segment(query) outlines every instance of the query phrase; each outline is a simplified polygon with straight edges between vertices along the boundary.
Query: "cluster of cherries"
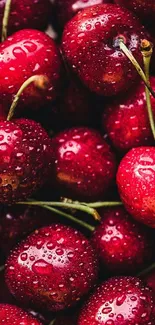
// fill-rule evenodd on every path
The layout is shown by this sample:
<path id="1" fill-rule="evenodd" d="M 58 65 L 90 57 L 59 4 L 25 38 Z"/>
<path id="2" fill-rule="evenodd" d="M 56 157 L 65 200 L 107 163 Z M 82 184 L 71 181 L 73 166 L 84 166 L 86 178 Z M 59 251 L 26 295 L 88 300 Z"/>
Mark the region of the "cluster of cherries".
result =
<path id="1" fill-rule="evenodd" d="M 0 2 L 0 25 L 1 29 L 0 60 L 0 232 L 0 325 L 155 325 L 155 230 L 155 126 L 154 122 L 155 108 L 155 63 L 155 55 L 152 49 L 155 44 L 155 0 L 55 0 L 51 2 L 47 0 L 5 0 Z M 51 23 L 57 34 L 50 33 Z M 150 76 L 148 71 L 151 55 Z"/>

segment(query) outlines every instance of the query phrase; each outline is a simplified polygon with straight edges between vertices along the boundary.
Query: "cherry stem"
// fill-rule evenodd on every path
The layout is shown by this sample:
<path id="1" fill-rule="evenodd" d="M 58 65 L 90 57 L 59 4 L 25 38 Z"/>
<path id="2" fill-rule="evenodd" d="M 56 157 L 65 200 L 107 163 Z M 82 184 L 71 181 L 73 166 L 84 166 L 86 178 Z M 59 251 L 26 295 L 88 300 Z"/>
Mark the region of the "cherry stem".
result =
<path id="1" fill-rule="evenodd" d="M 106 201 L 101 201 L 100 203 L 100 201 L 92 203 L 88 203 L 84 202 L 73 201 L 72 199 L 64 197 L 61 197 L 61 202 L 66 203 L 75 203 L 80 204 L 93 208 L 109 207 L 111 207 L 122 206 L 123 204 L 122 202 L 118 201 L 119 202 L 113 201 L 112 202 Z"/>
<path id="2" fill-rule="evenodd" d="M 25 89 L 32 83 L 35 83 L 35 85 L 37 88 L 44 89 L 46 88 L 47 84 L 48 81 L 46 76 L 42 75 L 34 75 L 27 79 L 22 85 L 15 96 L 11 106 L 7 117 L 7 121 L 10 121 L 12 118 L 14 114 L 15 110 L 16 107 L 20 98 L 20 97 Z"/>
<path id="3" fill-rule="evenodd" d="M 17 204 L 28 205 L 45 206 L 49 206 L 63 208 L 75 209 L 76 210 L 82 211 L 88 214 L 92 215 L 95 220 L 99 221 L 101 220 L 100 216 L 96 210 L 95 209 L 88 206 L 84 204 L 79 203 L 57 202 L 39 201 L 28 201 L 26 202 L 17 202 Z"/>
<path id="4" fill-rule="evenodd" d="M 11 7 L 11 0 L 6 0 L 4 11 L 4 13 L 2 23 L 2 33 L 1 40 L 2 42 L 6 40 L 7 36 L 7 32 L 9 19 Z"/>
<path id="5" fill-rule="evenodd" d="M 130 52 L 126 46 L 123 41 L 123 39 L 120 39 L 120 48 L 123 52 L 128 58 L 131 62 L 139 74 L 141 78 L 144 82 L 146 86 L 154 98 L 155 98 L 155 93 L 153 89 L 151 88 L 150 84 L 147 79 L 144 72 L 141 67 L 137 61 L 134 57 L 132 53 Z"/>
<path id="6" fill-rule="evenodd" d="M 145 75 L 148 82 L 150 85 L 150 63 L 153 51 L 153 47 L 151 43 L 145 39 L 141 41 L 141 52 L 143 57 L 144 67 Z M 152 110 L 151 99 L 150 93 L 147 87 L 145 86 L 146 101 L 147 105 L 148 114 L 151 130 L 154 138 L 155 140 L 155 127 L 154 118 Z"/>
<path id="7" fill-rule="evenodd" d="M 118 202 L 116 201 L 112 202 L 104 201 L 106 202 L 101 202 L 87 203 L 89 204 L 85 203 L 83 203 L 90 207 L 95 208 L 107 207 L 111 207 L 122 206 L 123 204 L 123 203 L 118 201 Z"/>
<path id="8" fill-rule="evenodd" d="M 137 274 L 138 277 L 143 276 L 149 273 L 154 270 L 155 270 L 155 263 L 152 264 L 148 267 Z"/>
<path id="9" fill-rule="evenodd" d="M 95 230 L 95 227 L 94 227 L 83 221 L 78 219 L 71 215 L 59 210 L 54 208 L 47 205 L 45 205 L 42 207 L 48 209 L 48 210 L 53 212 L 68 219 L 85 228 L 92 232 Z"/>
<path id="10" fill-rule="evenodd" d="M 54 325 L 56 321 L 56 319 L 54 319 L 48 324 L 50 325 Z"/>

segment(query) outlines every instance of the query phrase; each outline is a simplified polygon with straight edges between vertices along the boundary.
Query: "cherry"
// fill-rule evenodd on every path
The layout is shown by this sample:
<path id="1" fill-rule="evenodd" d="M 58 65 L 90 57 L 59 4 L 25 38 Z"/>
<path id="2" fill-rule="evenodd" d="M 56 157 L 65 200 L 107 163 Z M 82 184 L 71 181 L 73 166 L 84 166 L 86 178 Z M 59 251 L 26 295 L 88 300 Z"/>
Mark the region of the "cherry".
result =
<path id="1" fill-rule="evenodd" d="M 51 163 L 51 141 L 44 129 L 40 125 L 40 124 L 28 119 L 18 119 L 13 122 L 7 121 L 1 121 L 0 124 L 0 201 L 1 203 L 9 204 L 27 198 L 48 179 Z"/>
<path id="2" fill-rule="evenodd" d="M 56 222 L 57 218 L 56 216 L 44 208 L 24 206 L 15 205 L 13 206 L 1 206 L 0 209 L 0 246 L 3 251 L 7 256 L 10 250 L 17 242 L 37 228 L 42 226 L 52 224 L 50 223 Z"/>
<path id="3" fill-rule="evenodd" d="M 112 4 L 102 4 L 100 5 L 92 6 L 81 11 L 67 24 L 63 32 L 62 45 L 63 55 L 67 62 L 78 75 L 85 84 L 93 91 L 101 95 L 111 96 L 127 90 L 134 84 L 138 76 L 137 72 L 127 57 L 120 49 L 120 39 L 122 39 L 139 63 L 142 63 L 142 58 L 139 47 L 140 47 L 140 40 L 144 38 L 150 38 L 146 34 L 143 28 L 137 19 L 128 11 L 122 7 Z"/>
<path id="4" fill-rule="evenodd" d="M 62 194 L 72 198 L 90 200 L 101 197 L 110 185 L 115 176 L 116 163 L 115 158 L 109 146 L 98 131 L 84 127 L 79 127 L 75 128 L 72 128 L 61 132 L 52 139 L 53 156 L 52 161 L 52 167 L 51 184 L 55 183 L 57 187 L 61 190 Z"/>
<path id="5" fill-rule="evenodd" d="M 72 228 L 62 225 L 56 224 L 51 226 L 40 229 L 36 231 L 15 248 L 12 252 L 7 261 L 6 272 L 6 281 L 10 291 L 22 304 L 32 304 L 34 307 L 51 311 L 55 311 L 62 310 L 78 302 L 83 295 L 87 294 L 90 289 L 94 286 L 97 277 L 98 265 L 96 255 L 88 240 L 78 231 Z"/>
<path id="6" fill-rule="evenodd" d="M 107 268 L 106 269 L 111 272 L 117 274 L 129 274 L 136 273 L 136 271 L 145 267 L 148 262 L 150 262 L 153 255 L 154 243 L 153 238 L 154 234 L 151 233 L 147 228 L 140 224 L 134 221 L 128 214 L 123 207 L 118 207 L 105 210 L 99 213 L 102 218 L 101 224 L 97 227 L 92 237 L 92 242 L 95 248 L 98 253 L 103 269 Z"/>
<path id="7" fill-rule="evenodd" d="M 135 147 L 146 145 L 149 145 L 153 143 L 153 137 L 151 132 L 150 125 L 147 112 L 146 101 L 145 90 L 143 82 L 140 82 L 134 90 L 133 89 L 126 95 L 120 98 L 118 98 L 114 101 L 106 106 L 106 108 L 103 113 L 102 119 L 102 123 L 112 143 L 116 149 L 123 152 Z M 153 96 L 151 99 L 153 112 L 155 113 L 155 99 Z M 155 78 L 151 76 L 151 86 L 155 89 Z"/>
<path id="8" fill-rule="evenodd" d="M 82 310 L 79 318 L 78 325 L 133 325 L 154 325 L 155 319 L 154 303 L 153 294 L 151 290 L 143 284 L 141 280 L 137 278 L 131 277 L 114 277 L 101 284 L 94 293 L 89 299 L 84 306 Z"/>
<path id="9" fill-rule="evenodd" d="M 2 324 L 9 325 L 15 325 L 19 324 L 28 325 L 41 325 L 42 323 L 36 319 L 34 318 L 26 312 L 24 311 L 20 308 L 16 306 L 5 304 L 0 304 L 0 325 L 4 325 Z"/>
<path id="10" fill-rule="evenodd" d="M 65 1 L 65 5 L 63 0 L 55 0 L 54 5 L 56 10 L 56 14 L 58 21 L 60 27 L 61 25 L 62 29 L 68 21 L 81 10 L 88 7 L 95 5 L 106 3 L 110 3 L 114 1 L 110 0 L 70 0 Z"/>
<path id="11" fill-rule="evenodd" d="M 48 24 L 50 11 L 49 12 L 50 5 L 50 1 L 48 0 L 43 0 L 45 1 L 40 0 L 31 2 L 30 0 L 25 0 L 24 2 L 17 0 L 12 0 L 11 2 L 11 6 L 9 18 L 8 29 L 8 34 L 11 34 L 19 30 L 27 28 L 42 29 L 44 29 L 47 25 Z M 0 1 L 0 29 L 2 29 L 2 23 L 6 1 L 7 0 L 2 0 L 4 1 Z"/>
<path id="12" fill-rule="evenodd" d="M 61 119 L 63 125 L 68 126 L 85 125 L 89 125 L 92 119 L 93 103 L 92 105 L 93 98 L 91 92 L 90 92 L 77 80 L 72 76 L 68 81 L 68 82 L 64 90 L 64 91 L 58 99 L 57 104 L 57 125 L 59 125 Z M 51 116 L 53 112 L 53 110 L 52 109 Z M 53 115 L 51 118 L 52 119 Z"/>
<path id="13" fill-rule="evenodd" d="M 1 271 L 0 274 L 0 289 L 1 287 L 0 294 L 0 304 L 4 303 L 11 304 L 15 304 L 16 302 L 14 298 L 11 294 L 5 282 L 4 271 Z"/>
<path id="14" fill-rule="evenodd" d="M 145 0 L 141 1 L 137 0 L 114 0 L 114 2 L 127 8 L 132 11 L 139 17 L 143 20 L 149 22 L 150 22 L 150 19 L 152 23 L 154 23 L 155 15 L 155 5 L 154 0 Z"/>
<path id="15" fill-rule="evenodd" d="M 34 75 L 46 75 L 48 83 L 47 88 L 43 90 L 37 89 L 34 85 L 30 85 L 24 92 L 19 102 L 18 106 L 23 109 L 23 106 L 38 107 L 42 106 L 49 101 L 55 98 L 59 82 L 61 65 L 59 54 L 54 41 L 48 36 L 46 34 L 36 30 L 21 30 L 8 38 L 5 42 L 1 43 L 0 48 L 0 85 L 1 103 L 7 111 L 10 106 L 15 95 L 25 80 Z"/>
<path id="16" fill-rule="evenodd" d="M 117 183 L 120 195 L 125 207 L 130 214 L 136 219 L 141 222 L 151 227 L 155 228 L 155 206 L 154 202 L 155 192 L 155 147 L 138 147 L 130 150 L 123 158 L 120 163 L 117 174 Z"/>

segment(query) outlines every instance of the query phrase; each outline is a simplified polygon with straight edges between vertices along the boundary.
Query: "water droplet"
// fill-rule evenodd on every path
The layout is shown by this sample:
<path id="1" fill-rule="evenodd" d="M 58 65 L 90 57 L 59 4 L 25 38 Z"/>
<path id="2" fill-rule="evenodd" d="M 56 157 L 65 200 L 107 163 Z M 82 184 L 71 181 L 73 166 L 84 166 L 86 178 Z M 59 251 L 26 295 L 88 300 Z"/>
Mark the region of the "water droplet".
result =
<path id="1" fill-rule="evenodd" d="M 53 268 L 52 265 L 51 265 L 45 261 L 41 259 L 37 261 L 33 264 L 32 269 L 36 274 L 41 275 L 50 275 L 52 271 Z"/>

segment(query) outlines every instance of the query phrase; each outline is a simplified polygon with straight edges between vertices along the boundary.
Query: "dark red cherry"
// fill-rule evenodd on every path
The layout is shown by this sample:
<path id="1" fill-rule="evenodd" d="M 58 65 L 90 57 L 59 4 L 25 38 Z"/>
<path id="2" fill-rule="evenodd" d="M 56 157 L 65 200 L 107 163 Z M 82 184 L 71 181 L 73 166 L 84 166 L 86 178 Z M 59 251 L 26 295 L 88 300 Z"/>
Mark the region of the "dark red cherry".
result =
<path id="1" fill-rule="evenodd" d="M 42 29 L 44 29 L 47 25 L 49 20 L 50 12 L 50 1 L 48 0 L 39 0 L 35 1 L 27 0 L 22 1 L 16 0 L 12 0 L 11 2 L 11 6 L 8 25 L 8 33 L 9 35 L 19 30 L 27 28 Z M 0 30 L 2 30 L 2 23 L 6 1 L 7 0 L 3 0 L 1 1 L 0 2 Z"/>
<path id="2" fill-rule="evenodd" d="M 7 261 L 6 271 L 5 275 L 7 284 L 11 293 L 23 304 L 30 305 L 30 304 L 38 309 L 42 309 L 52 311 L 62 310 L 77 303 L 94 285 L 97 279 L 98 265 L 95 251 L 94 250 L 87 239 L 78 231 L 72 228 L 59 224 L 43 228 L 36 231 L 14 249 L 9 257 Z"/>
<path id="3" fill-rule="evenodd" d="M 149 38 L 139 21 L 133 14 L 124 8 L 113 4 L 102 4 L 100 5 L 92 6 L 81 11 L 67 23 L 63 33 L 62 42 L 62 49 L 65 60 L 86 86 L 91 90 L 101 95 L 110 96 L 125 92 L 127 90 L 134 84 L 138 76 L 137 72 L 125 54 L 121 51 L 119 46 L 120 42 L 120 38 L 124 40 L 124 42 L 141 65 L 142 61 L 142 56 L 140 50 L 140 41 L 144 38 Z"/>
<path id="4" fill-rule="evenodd" d="M 142 0 L 144 1 L 136 0 L 114 0 L 114 2 L 118 4 L 127 8 L 135 13 L 138 17 L 147 22 L 150 23 L 150 19 L 152 23 L 154 23 L 155 17 L 155 4 L 154 0 Z"/>
<path id="5" fill-rule="evenodd" d="M 114 274 L 135 274 L 138 270 L 142 270 L 151 260 L 153 256 L 154 248 L 154 239 L 153 241 L 154 234 L 147 228 L 133 220 L 123 207 L 115 207 L 117 208 L 112 208 L 101 211 L 100 215 L 102 218 L 101 224 L 98 226 L 93 234 L 91 241 L 92 241 L 93 245 L 98 253 L 103 270 L 106 268 L 109 271 Z"/>
<path id="6" fill-rule="evenodd" d="M 132 277 L 114 277 L 104 282 L 97 289 L 90 297 L 89 299 L 83 307 L 78 321 L 78 325 L 144 325 L 154 325 L 155 321 L 155 316 L 154 303 L 153 292 L 147 287 L 143 283 L 140 279 Z"/>
<path id="7" fill-rule="evenodd" d="M 12 122 L 8 121 L 1 121 L 0 124 L 0 201 L 1 203 L 9 204 L 23 199 L 27 199 L 32 193 L 44 183 L 45 183 L 48 177 L 51 165 L 51 141 L 45 130 L 41 126 L 40 124 L 28 119 L 19 119 Z"/>
<path id="8" fill-rule="evenodd" d="M 55 184 L 61 191 L 63 195 L 77 199 L 90 200 L 97 199 L 104 194 L 111 184 L 115 176 L 116 164 L 115 158 L 109 146 L 98 131 L 84 127 L 78 127 L 66 130 L 53 137 L 52 142 L 53 153 L 52 166 L 51 184 L 55 183 Z"/>

